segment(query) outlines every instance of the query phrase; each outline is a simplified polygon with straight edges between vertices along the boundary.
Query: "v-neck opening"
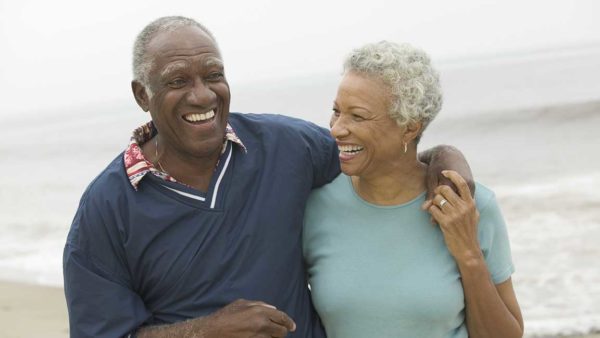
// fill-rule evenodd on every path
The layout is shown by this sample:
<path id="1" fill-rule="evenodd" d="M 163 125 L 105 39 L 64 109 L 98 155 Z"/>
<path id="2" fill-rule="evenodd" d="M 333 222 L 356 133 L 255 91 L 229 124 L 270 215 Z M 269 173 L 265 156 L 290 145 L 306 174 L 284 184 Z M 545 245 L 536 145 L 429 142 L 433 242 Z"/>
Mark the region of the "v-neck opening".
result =
<path id="1" fill-rule="evenodd" d="M 205 209 L 209 209 L 218 210 L 222 209 L 221 202 L 225 193 L 226 186 L 225 181 L 229 167 L 232 167 L 233 153 L 233 142 L 227 141 L 225 150 L 220 156 L 219 161 L 211 178 L 210 183 L 206 192 L 201 191 L 197 189 L 181 183 L 167 181 L 159 178 L 151 174 L 147 177 L 159 185 L 159 189 L 166 194 L 188 204 Z"/>

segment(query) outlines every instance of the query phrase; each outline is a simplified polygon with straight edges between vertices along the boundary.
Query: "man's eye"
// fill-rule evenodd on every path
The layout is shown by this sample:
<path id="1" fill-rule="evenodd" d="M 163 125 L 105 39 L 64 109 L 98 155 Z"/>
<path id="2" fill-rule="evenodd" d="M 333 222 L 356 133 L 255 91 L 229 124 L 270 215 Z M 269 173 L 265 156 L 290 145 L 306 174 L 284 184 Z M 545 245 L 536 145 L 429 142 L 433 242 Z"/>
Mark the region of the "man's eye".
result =
<path id="1" fill-rule="evenodd" d="M 334 108 L 332 109 L 333 113 L 333 116 L 338 117 L 339 117 L 340 113 L 340 111 L 338 109 Z"/>
<path id="2" fill-rule="evenodd" d="M 352 115 L 354 120 L 357 121 L 361 121 L 365 120 L 365 118 L 359 115 L 355 114 Z"/>
<path id="3" fill-rule="evenodd" d="M 225 75 L 221 72 L 212 72 L 214 73 L 210 73 L 207 77 L 207 80 L 212 81 L 220 81 L 224 76 Z"/>
<path id="4" fill-rule="evenodd" d="M 184 86 L 185 86 L 186 83 L 184 79 L 178 78 L 173 80 L 168 83 L 169 86 L 175 88 L 180 88 Z"/>

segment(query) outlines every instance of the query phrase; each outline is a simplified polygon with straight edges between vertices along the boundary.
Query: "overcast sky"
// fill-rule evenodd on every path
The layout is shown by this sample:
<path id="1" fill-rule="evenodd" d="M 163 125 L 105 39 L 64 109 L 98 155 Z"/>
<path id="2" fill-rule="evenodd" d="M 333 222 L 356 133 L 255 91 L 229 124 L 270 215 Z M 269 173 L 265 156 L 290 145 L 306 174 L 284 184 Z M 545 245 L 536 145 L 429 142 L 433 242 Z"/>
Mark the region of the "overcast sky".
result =
<path id="1" fill-rule="evenodd" d="M 590 0 L 552 1 L 546 0 L 456 1 L 392 1 L 374 0 L 352 1 L 285 1 L 281 0 L 219 1 L 125 1 L 62 1 L 0 0 L 0 117 L 14 114 L 43 112 L 85 104 L 100 105 L 106 102 L 130 98 L 131 62 L 131 47 L 136 34 L 151 20 L 163 15 L 183 15 L 193 17 L 208 26 L 217 38 L 225 58 L 227 76 L 232 86 L 250 83 L 272 78 L 288 78 L 338 70 L 344 55 L 351 49 L 364 43 L 384 39 L 415 44 L 429 52 L 436 61 L 502 53 L 518 53 L 541 49 L 600 44 L 600 1 Z"/>

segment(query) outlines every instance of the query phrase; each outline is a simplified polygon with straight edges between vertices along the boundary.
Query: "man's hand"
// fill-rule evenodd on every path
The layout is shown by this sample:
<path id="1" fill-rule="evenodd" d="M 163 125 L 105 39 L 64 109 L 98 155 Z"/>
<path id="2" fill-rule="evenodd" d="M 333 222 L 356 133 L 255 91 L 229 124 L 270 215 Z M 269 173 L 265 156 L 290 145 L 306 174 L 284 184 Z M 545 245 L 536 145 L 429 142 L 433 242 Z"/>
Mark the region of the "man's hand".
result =
<path id="1" fill-rule="evenodd" d="M 224 338 L 247 337 L 284 337 L 290 332 L 295 331 L 296 325 L 292 319 L 285 313 L 276 309 L 274 306 L 258 301 L 237 300 L 218 311 L 208 317 L 209 323 L 208 337 L 220 337 Z"/>
<path id="2" fill-rule="evenodd" d="M 427 198 L 422 207 L 423 210 L 427 210 L 431 207 L 433 197 L 435 194 L 435 189 L 440 185 L 448 185 L 456 192 L 458 192 L 457 187 L 446 177 L 441 172 L 445 170 L 455 170 L 466 182 L 473 196 L 475 191 L 475 186 L 470 167 L 462 153 L 457 148 L 446 145 L 440 145 L 423 152 L 419 153 L 419 160 L 428 164 L 427 177 Z"/>
<path id="3" fill-rule="evenodd" d="M 241 338 L 252 337 L 261 338 L 284 337 L 290 332 L 296 331 L 296 324 L 288 315 L 271 305 L 258 301 L 251 301 L 240 299 L 207 316 L 169 325 L 141 328 L 137 333 L 137 337 L 144 338 L 169 338 L 173 337 L 194 338 Z"/>

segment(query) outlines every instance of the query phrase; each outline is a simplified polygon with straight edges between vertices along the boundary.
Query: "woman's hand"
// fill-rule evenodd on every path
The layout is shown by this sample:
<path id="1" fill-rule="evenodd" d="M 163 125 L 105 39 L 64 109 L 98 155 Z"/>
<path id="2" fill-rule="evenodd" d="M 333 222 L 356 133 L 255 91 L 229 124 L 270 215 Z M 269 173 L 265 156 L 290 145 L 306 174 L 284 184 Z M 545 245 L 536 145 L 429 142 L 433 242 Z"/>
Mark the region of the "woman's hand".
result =
<path id="1" fill-rule="evenodd" d="M 434 219 L 439 225 L 444 237 L 447 246 L 451 254 L 459 264 L 468 262 L 472 259 L 481 259 L 482 255 L 478 239 L 478 229 L 479 213 L 476 207 L 475 201 L 471 195 L 470 189 L 464 179 L 455 171 L 448 170 L 441 172 L 444 176 L 451 180 L 458 189 L 459 194 L 455 193 L 453 189 L 445 185 L 439 186 L 435 189 L 435 193 L 432 204 L 428 209 Z"/>
<path id="2" fill-rule="evenodd" d="M 494 285 L 480 247 L 478 239 L 478 230 L 479 214 L 474 200 L 465 181 L 456 171 L 442 171 L 444 176 L 451 180 L 458 189 L 458 194 L 448 186 L 436 187 L 432 205 L 427 208 L 439 225 L 448 249 L 456 261 L 461 277 L 461 281 L 464 292 L 466 321 L 469 337 L 512 338 L 523 337 L 523 320 L 510 278 L 498 284 Z"/>

